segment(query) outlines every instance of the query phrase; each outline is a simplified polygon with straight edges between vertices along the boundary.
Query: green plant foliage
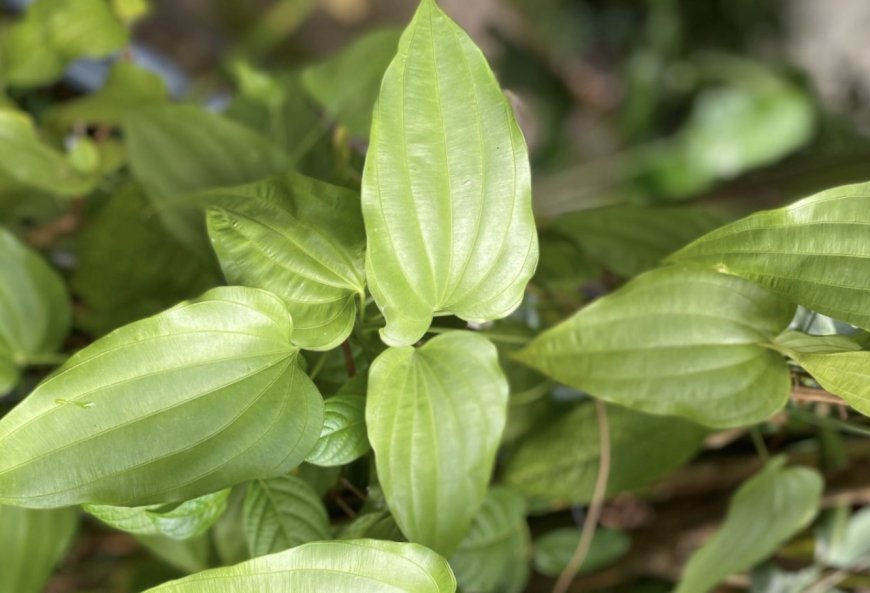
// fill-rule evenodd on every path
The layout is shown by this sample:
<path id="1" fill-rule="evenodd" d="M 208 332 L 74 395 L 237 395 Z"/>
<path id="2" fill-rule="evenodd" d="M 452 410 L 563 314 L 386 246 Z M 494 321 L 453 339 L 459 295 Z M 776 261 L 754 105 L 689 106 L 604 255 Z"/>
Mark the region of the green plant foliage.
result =
<path id="1" fill-rule="evenodd" d="M 768 463 L 762 471 L 741 486 L 732 499 L 724 523 L 718 532 L 693 555 L 686 566 L 675 593 L 705 593 L 730 574 L 748 569 L 771 554 L 784 542 L 807 526 L 816 514 L 824 484 L 820 473 L 807 468 L 784 468 L 784 458 L 777 458 Z"/>
<path id="2" fill-rule="evenodd" d="M 282 474 L 299 464 L 317 441 L 322 421 L 322 403 L 319 393 L 298 365 L 298 349 L 291 343 L 292 323 L 284 303 L 272 294 L 252 288 L 218 288 L 156 316 L 125 326 L 79 352 L 0 422 L 0 501 L 31 507 L 54 507 L 83 503 L 136 506 L 190 499 L 253 478 Z M 66 471 L 82 458 L 94 461 L 76 472 Z"/>
<path id="3" fill-rule="evenodd" d="M 17 382 L 20 367 L 26 364 L 30 358 L 56 352 L 69 330 L 71 315 L 68 295 L 61 279 L 38 254 L 26 247 L 7 231 L 0 227 L 0 394 L 4 393 Z"/>
<path id="4" fill-rule="evenodd" d="M 295 591 L 316 591 L 324 593 L 344 593 L 350 591 L 362 593 L 382 593 L 387 590 L 402 593 L 455 593 L 456 583 L 448 564 L 444 559 L 419 545 L 362 539 L 310 543 L 287 551 L 258 558 L 235 566 L 210 570 L 150 589 L 145 593 L 258 593 L 265 591 L 288 593 Z"/>
<path id="5" fill-rule="evenodd" d="M 508 389 L 507 381 L 498 365 L 496 349 L 485 337 L 469 332 L 451 332 L 434 338 L 421 348 L 389 348 L 375 360 L 370 369 L 366 414 L 369 438 L 375 453 L 378 474 L 391 512 L 409 540 L 423 544 L 445 555 L 451 555 L 458 546 L 484 499 L 497 448 L 505 423 Z"/>
<path id="6" fill-rule="evenodd" d="M 296 476 L 287 475 L 266 480 L 257 480 L 250 483 L 248 487 L 244 505 L 244 522 L 246 539 L 252 556 L 256 557 L 278 552 L 309 542 L 330 539 L 329 528 L 329 518 L 320 497 L 306 481 Z"/>
<path id="7" fill-rule="evenodd" d="M 587 503 L 591 500 L 599 465 L 600 453 L 598 426 L 594 406 L 586 404 L 577 406 L 554 421 L 540 426 L 519 442 L 506 463 L 503 477 L 506 482 L 527 496 L 549 501 L 556 506 Z M 610 429 L 612 462 L 608 480 L 608 494 L 615 494 L 644 487 L 684 463 L 700 449 L 706 430 L 692 422 L 672 417 L 651 416 L 609 404 L 607 411 Z M 645 444 L 641 449 L 636 445 L 641 442 Z"/>
<path id="8" fill-rule="evenodd" d="M 789 373 L 780 356 L 765 345 L 784 329 L 794 314 L 794 306 L 751 283 L 736 277 L 688 267 L 670 267 L 644 273 L 617 291 L 593 303 L 553 329 L 546 331 L 515 357 L 557 380 L 606 400 L 650 413 L 679 415 L 712 427 L 740 426 L 764 420 L 785 405 L 790 389 Z"/>
<path id="9" fill-rule="evenodd" d="M 306 90 L 322 107 L 331 118 L 345 126 L 353 136 L 368 137 L 372 122 L 372 113 L 384 73 L 396 53 L 400 32 L 395 29 L 383 29 L 368 34 L 325 62 L 311 66 L 303 72 L 302 82 Z"/>
<path id="10" fill-rule="evenodd" d="M 451 558 L 450 563 L 462 591 L 469 593 L 518 593 L 524 590 L 529 577 L 530 537 L 525 518 L 525 502 L 519 494 L 505 487 L 495 487 L 489 491 L 468 532 Z"/>
<path id="11" fill-rule="evenodd" d="M 362 203 L 368 241 L 366 269 L 370 289 L 388 324 L 380 336 L 390 346 L 408 346 L 422 338 L 434 315 L 451 313 L 470 321 L 499 319 L 517 308 L 537 263 L 538 247 L 530 200 L 530 179 L 525 142 L 508 103 L 476 45 L 430 0 L 424 0 L 400 41 L 397 55 L 385 73 L 373 119 L 371 142 L 363 174 Z"/>
<path id="12" fill-rule="evenodd" d="M 866 240 L 866 227 L 870 222 L 870 184 L 856 184 L 824 191 L 780 209 L 756 213 L 705 235 L 673 256 L 672 260 L 703 265 L 750 279 L 808 308 L 864 328 L 870 328 L 870 315 L 864 306 L 870 267 L 870 244 Z"/>
<path id="13" fill-rule="evenodd" d="M 294 342 L 304 349 L 331 350 L 346 339 L 351 332 L 357 313 L 356 302 L 365 300 L 364 248 L 365 236 L 357 196 L 351 191 L 297 175 L 288 175 L 233 189 L 216 190 L 200 195 L 205 202 L 217 205 L 208 210 L 208 229 L 211 240 L 229 282 L 266 289 L 285 299 L 294 320 Z"/>
<path id="14" fill-rule="evenodd" d="M 572 528 L 560 528 L 546 533 L 534 542 L 533 560 L 535 568 L 538 572 L 554 578 L 559 576 L 566 568 L 578 545 L 581 535 L 580 529 Z M 595 531 L 588 553 L 578 574 L 587 574 L 612 564 L 627 553 L 631 546 L 631 540 L 627 534 L 617 530 L 601 528 Z"/>
<path id="15" fill-rule="evenodd" d="M 340 394 L 324 400 L 324 420 L 320 438 L 306 460 L 310 463 L 322 466 L 340 466 L 354 461 L 369 451 L 370 447 L 367 437 L 365 419 L 366 399 L 358 395 Z"/>
<path id="16" fill-rule="evenodd" d="M 86 511 L 112 527 L 120 530 L 139 535 L 159 535 L 178 540 L 189 539 L 203 534 L 220 516 L 225 510 L 230 490 L 226 489 L 177 504 L 163 505 L 151 505 L 140 507 L 122 507 L 103 505 L 83 505 Z"/>
<path id="17" fill-rule="evenodd" d="M 55 566 L 64 555 L 75 533 L 78 522 L 78 512 L 71 508 L 46 510 L 36 510 L 0 505 L 0 558 L 2 558 L 2 570 L 0 570 L 0 591 L 11 593 L 42 593 L 46 583 Z"/>
<path id="18" fill-rule="evenodd" d="M 826 390 L 841 397 L 854 409 L 865 415 L 870 415 L 870 367 L 870 351 L 854 351 L 848 352 L 799 354 L 793 358 Z"/>
<path id="19" fill-rule="evenodd" d="M 161 535 L 138 535 L 134 538 L 153 555 L 185 574 L 200 572 L 209 568 L 210 541 L 206 534 L 188 539 L 180 540 Z"/>

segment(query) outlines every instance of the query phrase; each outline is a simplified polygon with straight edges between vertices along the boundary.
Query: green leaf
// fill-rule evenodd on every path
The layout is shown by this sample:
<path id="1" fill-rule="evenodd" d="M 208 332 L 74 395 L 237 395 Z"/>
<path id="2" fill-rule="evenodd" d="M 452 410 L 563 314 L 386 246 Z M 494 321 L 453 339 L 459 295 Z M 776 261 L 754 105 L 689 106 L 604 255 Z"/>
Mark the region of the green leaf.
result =
<path id="1" fill-rule="evenodd" d="M 156 316 L 122 327 L 76 354 L 0 422 L 0 502 L 30 507 L 52 507 L 84 503 L 135 506 L 191 499 L 247 480 L 286 473 L 302 461 L 318 439 L 322 421 L 322 399 L 297 363 L 298 351 L 291 341 L 292 323 L 283 301 L 267 292 L 250 288 L 228 287 L 215 289 Z"/>
<path id="2" fill-rule="evenodd" d="M 359 515 L 351 522 L 343 528 L 337 537 L 339 539 L 347 539 L 370 538 L 382 540 L 406 541 L 389 510 L 385 509 Z"/>
<path id="3" fill-rule="evenodd" d="M 324 401 L 324 420 L 320 438 L 306 460 L 310 463 L 323 466 L 341 466 L 356 460 L 367 452 L 370 448 L 367 437 L 365 421 L 365 398 L 358 395 L 336 395 Z"/>
<path id="4" fill-rule="evenodd" d="M 647 270 L 658 266 L 663 258 L 705 233 L 719 226 L 722 222 L 718 216 L 700 208 L 678 207 L 645 207 L 637 205 L 620 205 L 577 212 L 560 217 L 554 222 L 553 227 L 572 239 L 593 260 L 619 276 L 629 278 Z"/>
<path id="5" fill-rule="evenodd" d="M 78 522 L 78 511 L 73 508 L 50 510 L 36 510 L 0 505 L 0 556 L 3 568 L 0 572 L 0 591 L 7 593 L 41 593 L 56 564 L 64 555 L 76 530 Z"/>
<path id="6" fill-rule="evenodd" d="M 438 336 L 419 349 L 408 347 L 388 349 L 373 362 L 370 370 L 366 412 L 369 439 L 375 452 L 378 475 L 391 511 L 404 534 L 412 541 L 419 542 L 447 556 L 455 551 L 484 499 L 497 448 L 505 423 L 508 389 L 507 381 L 498 365 L 496 349 L 485 337 L 469 332 L 456 331 Z"/>
<path id="7" fill-rule="evenodd" d="M 777 458 L 767 464 L 761 472 L 743 484 L 732 499 L 724 522 L 720 530 L 692 555 L 687 564 L 675 593 L 705 593 L 731 574 L 749 569 L 775 552 L 777 548 L 808 525 L 817 512 L 824 483 L 819 473 L 809 468 L 783 468 L 784 458 Z"/>
<path id="8" fill-rule="evenodd" d="M 209 540 L 206 534 L 184 540 L 180 540 L 160 535 L 138 535 L 134 538 L 153 555 L 173 567 L 187 574 L 199 572 L 205 570 L 209 567 Z"/>
<path id="9" fill-rule="evenodd" d="M 670 267 L 647 272 L 541 335 L 517 355 L 518 359 L 565 384 L 611 402 L 654 414 L 678 415 L 715 428 L 748 425 L 765 419 L 786 405 L 790 390 L 789 370 L 779 354 L 764 346 L 784 329 L 794 314 L 794 306 L 752 283 L 734 276 L 688 267 Z"/>
<path id="10" fill-rule="evenodd" d="M 160 535 L 179 540 L 193 538 L 205 532 L 225 511 L 230 490 L 226 489 L 174 505 L 150 505 L 139 507 L 124 507 L 104 505 L 85 505 L 84 510 L 115 529 L 139 535 Z"/>
<path id="11" fill-rule="evenodd" d="M 489 491 L 468 532 L 450 562 L 460 587 L 465 593 L 518 593 L 524 590 L 529 574 L 530 542 L 529 530 L 525 520 L 525 503 L 522 497 L 508 488 L 496 487 Z"/>
<path id="12" fill-rule="evenodd" d="M 823 560 L 828 565 L 846 569 L 850 569 L 860 562 L 864 561 L 870 553 L 870 508 L 865 507 L 853 514 L 846 526 L 845 531 L 840 539 L 832 543 L 829 549 L 824 550 Z"/>
<path id="13" fill-rule="evenodd" d="M 565 570 L 579 543 L 581 531 L 575 528 L 560 528 L 546 533 L 535 541 L 533 561 L 536 571 L 553 578 L 557 577 Z M 631 546 L 631 540 L 626 534 L 617 530 L 600 528 L 595 531 L 586 559 L 577 574 L 588 574 L 612 564 L 627 553 Z"/>
<path id="14" fill-rule="evenodd" d="M 772 346 L 782 352 L 794 358 L 807 354 L 843 352 L 857 351 L 861 350 L 861 346 L 849 337 L 844 335 L 810 335 L 797 331 L 788 331 L 776 337 Z"/>
<path id="15" fill-rule="evenodd" d="M 702 237 L 674 255 L 673 260 L 703 265 L 750 279 L 810 309 L 865 328 L 870 328 L 870 314 L 865 304 L 870 285 L 870 245 L 866 239 L 866 229 L 870 222 L 870 184 L 855 184 L 827 190 L 783 208 L 757 213 L 723 227 Z"/>
<path id="16" fill-rule="evenodd" d="M 351 332 L 356 316 L 356 300 L 364 301 L 365 279 L 363 252 L 365 248 L 365 233 L 362 223 L 357 196 L 348 190 L 295 174 L 291 174 L 236 188 L 215 190 L 199 194 L 199 199 L 214 206 L 208 210 L 208 229 L 211 241 L 229 283 L 257 287 L 270 291 L 286 300 L 294 320 L 294 342 L 306 349 L 330 350 L 341 344 Z"/>
<path id="17" fill-rule="evenodd" d="M 465 33 L 438 8 L 433 0 L 424 0 L 400 41 L 398 53 L 384 76 L 375 112 L 362 183 L 362 203 L 368 241 L 366 268 L 370 289 L 388 324 L 381 332 L 382 339 L 391 346 L 408 346 L 420 340 L 434 316 L 451 313 L 471 322 L 503 318 L 519 306 L 539 255 L 532 211 L 528 157 L 525 143 L 510 106 L 481 53 Z"/>
<path id="18" fill-rule="evenodd" d="M 0 227 L 0 395 L 16 383 L 19 374 L 18 367 L 25 364 L 30 356 L 53 353 L 57 350 L 68 333 L 71 319 L 71 309 L 66 289 L 61 278 L 39 255 L 23 245 L 10 233 Z"/>
<path id="19" fill-rule="evenodd" d="M 591 500 L 598 471 L 600 455 L 597 417 L 593 404 L 583 404 L 560 416 L 552 423 L 536 427 L 527 438 L 521 440 L 517 448 L 507 460 L 503 476 L 504 481 L 527 496 L 554 502 L 556 506 L 585 504 Z M 688 461 L 701 447 L 707 431 L 693 423 L 674 417 L 651 416 L 609 404 L 607 410 L 612 456 L 607 492 L 611 495 L 644 487 Z"/>
<path id="20" fill-rule="evenodd" d="M 833 394 L 840 396 L 852 407 L 866 416 L 870 416 L 870 351 L 852 351 L 850 352 L 820 353 L 793 353 L 792 358 L 802 366 L 819 384 L 823 388 Z"/>
<path id="21" fill-rule="evenodd" d="M 4 177 L 3 183 L 16 187 L 31 188 L 48 192 L 60 196 L 79 196 L 89 193 L 100 180 L 92 171 L 82 171 L 77 169 L 72 158 L 57 150 L 41 140 L 37 134 L 33 121 L 28 115 L 12 110 L 0 109 L 0 176 Z"/>
<path id="22" fill-rule="evenodd" d="M 306 481 L 298 477 L 287 475 L 267 480 L 256 480 L 249 484 L 244 506 L 244 526 L 249 549 L 253 557 L 261 556 L 281 551 L 313 541 L 330 539 L 329 518 L 321 498 Z"/>
<path id="23" fill-rule="evenodd" d="M 321 63 L 306 68 L 302 75 L 302 82 L 305 89 L 322 107 L 329 117 L 347 127 L 351 134 L 358 137 L 367 137 L 371 127 L 373 110 L 384 73 L 396 53 L 400 32 L 395 29 L 383 29 L 368 33 L 334 56 Z"/>
<path id="24" fill-rule="evenodd" d="M 242 593 L 314 591 L 321 593 L 384 593 L 388 591 L 398 593 L 454 593 L 457 586 L 446 560 L 420 545 L 372 540 L 344 540 L 330 542 L 315 542 L 229 567 L 213 569 L 150 589 L 146 593 Z"/>

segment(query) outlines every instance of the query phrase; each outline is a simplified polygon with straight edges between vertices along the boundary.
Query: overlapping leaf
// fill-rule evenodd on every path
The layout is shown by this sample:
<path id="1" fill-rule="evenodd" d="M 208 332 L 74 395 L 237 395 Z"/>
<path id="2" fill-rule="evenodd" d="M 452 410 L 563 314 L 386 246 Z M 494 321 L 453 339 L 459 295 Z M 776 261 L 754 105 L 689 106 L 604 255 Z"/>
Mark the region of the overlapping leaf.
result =
<path id="1" fill-rule="evenodd" d="M 508 391 L 507 381 L 498 365 L 496 349 L 485 337 L 469 332 L 451 332 L 434 338 L 421 348 L 389 348 L 375 360 L 370 369 L 366 414 L 369 438 L 375 453 L 378 475 L 391 511 L 406 537 L 447 555 L 455 551 L 484 499 L 497 448 L 505 422 Z"/>
<path id="2" fill-rule="evenodd" d="M 351 191 L 299 175 L 291 174 L 240 187 L 209 191 L 198 195 L 204 203 L 214 205 L 208 212 L 208 231 L 229 282 L 266 289 L 280 296 L 287 302 L 294 319 L 294 342 L 307 349 L 328 350 L 337 346 L 350 335 L 356 315 L 356 300 L 364 301 L 365 278 L 363 255 L 365 240 L 358 199 Z"/>
<path id="3" fill-rule="evenodd" d="M 229 287 L 215 289 L 165 312 L 121 328 L 80 351 L 0 422 L 0 502 L 32 507 L 64 506 L 82 503 L 135 506 L 191 499 L 250 479 L 283 474 L 301 462 L 317 440 L 322 422 L 322 399 L 297 362 L 298 350 L 292 343 L 292 323 L 284 302 L 270 293 L 252 288 Z"/>
<path id="4" fill-rule="evenodd" d="M 78 511 L 72 508 L 45 510 L 36 510 L 0 505 L 0 567 L 0 590 L 4 593 L 43 593 L 46 583 L 56 564 L 63 556 L 74 534 L 78 521 Z"/>
<path id="5" fill-rule="evenodd" d="M 748 278 L 810 309 L 865 328 L 870 328 L 870 309 L 865 305 L 870 291 L 870 243 L 867 230 L 870 225 L 870 184 L 855 184 L 827 190 L 783 208 L 757 213 L 705 235 L 673 256 L 673 260 L 704 265 Z"/>
<path id="6" fill-rule="evenodd" d="M 400 41 L 398 53 L 384 76 L 374 117 L 362 185 L 362 202 L 368 240 L 366 267 L 370 289 L 387 322 L 381 338 L 391 346 L 406 346 L 420 340 L 435 315 L 451 313 L 470 321 L 490 320 L 504 317 L 519 305 L 539 254 L 531 209 L 529 167 L 525 143 L 510 107 L 481 53 L 465 33 L 438 8 L 433 0 L 424 0 Z"/>
<path id="7" fill-rule="evenodd" d="M 783 330 L 794 314 L 794 305 L 742 278 L 689 267 L 669 267 L 645 273 L 615 292 L 590 305 L 556 327 L 542 334 L 516 356 L 519 360 L 568 385 L 614 403 L 656 414 L 679 415 L 714 428 L 744 425 L 764 420 L 785 405 L 790 389 L 789 371 L 779 354 L 764 346 Z"/>
<path id="8" fill-rule="evenodd" d="M 340 466 L 351 462 L 365 454 L 370 448 L 367 438 L 365 422 L 365 399 L 358 395 L 344 395 L 340 394 L 325 400 L 324 405 L 324 420 L 320 438 L 306 460 L 316 465 L 327 466 Z"/>
<path id="9" fill-rule="evenodd" d="M 256 480 L 249 484 L 244 505 L 244 521 L 246 538 L 251 555 L 255 557 L 270 554 L 313 541 L 330 539 L 329 518 L 322 501 L 318 495 L 306 481 L 298 477 L 288 475 L 266 480 Z"/>
<path id="10" fill-rule="evenodd" d="M 444 559 L 424 547 L 413 544 L 361 539 L 311 543 L 279 553 L 262 557 L 233 566 L 209 570 L 150 589 L 145 593 L 245 593 L 315 591 L 319 593 L 383 593 L 387 591 L 398 593 L 455 593 L 456 583 L 449 566 Z"/>

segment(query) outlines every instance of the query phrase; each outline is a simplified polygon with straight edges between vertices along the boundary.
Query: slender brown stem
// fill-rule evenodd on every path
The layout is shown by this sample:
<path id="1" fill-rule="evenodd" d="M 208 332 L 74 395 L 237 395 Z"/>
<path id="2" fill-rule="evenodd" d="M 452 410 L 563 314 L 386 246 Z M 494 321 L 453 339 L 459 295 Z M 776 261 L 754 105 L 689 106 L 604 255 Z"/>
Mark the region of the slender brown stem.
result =
<path id="1" fill-rule="evenodd" d="M 846 405 L 845 401 L 838 397 L 821 389 L 817 389 L 808 387 L 799 386 L 793 388 L 791 395 L 792 400 L 800 402 L 815 402 L 832 404 L 837 405 Z"/>
<path id="2" fill-rule="evenodd" d="M 342 350 L 344 357 L 345 367 L 349 378 L 353 378 L 356 374 L 356 368 L 350 344 L 348 340 L 345 340 L 342 344 Z"/>
<path id="3" fill-rule="evenodd" d="M 600 454 L 599 466 L 594 491 L 582 529 L 581 536 L 576 549 L 565 569 L 561 573 L 553 589 L 553 593 L 566 593 L 579 570 L 581 569 L 590 549 L 593 537 L 604 505 L 611 464 L 611 444 L 609 427 L 605 404 L 600 400 L 595 399 L 595 403 L 599 428 Z"/>

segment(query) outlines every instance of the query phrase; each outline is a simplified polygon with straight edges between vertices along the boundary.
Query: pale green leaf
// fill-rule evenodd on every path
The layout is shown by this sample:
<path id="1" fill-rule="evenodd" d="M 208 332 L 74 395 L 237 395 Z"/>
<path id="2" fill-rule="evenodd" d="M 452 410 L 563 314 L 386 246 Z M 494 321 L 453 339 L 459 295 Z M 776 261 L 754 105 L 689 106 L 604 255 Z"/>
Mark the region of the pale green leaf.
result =
<path id="1" fill-rule="evenodd" d="M 850 351 L 848 352 L 813 353 L 801 353 L 795 352 L 789 355 L 804 368 L 819 384 L 824 389 L 843 398 L 849 405 L 864 415 L 870 415 L 870 351 Z"/>
<path id="2" fill-rule="evenodd" d="M 510 106 L 481 53 L 465 33 L 438 8 L 433 0 L 423 0 L 414 18 L 402 36 L 397 54 L 384 77 L 375 111 L 362 184 L 362 203 L 368 241 L 366 264 L 369 287 L 388 324 L 381 332 L 382 339 L 391 346 L 413 345 L 425 334 L 433 316 L 450 313 L 472 322 L 505 317 L 519 305 L 538 258 L 538 247 L 531 207 L 529 167 L 525 143 Z"/>
<path id="3" fill-rule="evenodd" d="M 844 335 L 810 335 L 797 331 L 788 331 L 775 338 L 773 344 L 775 348 L 788 355 L 794 357 L 806 354 L 845 352 L 861 350 L 861 346 L 849 337 Z"/>
<path id="4" fill-rule="evenodd" d="M 535 541 L 533 560 L 535 568 L 540 573 L 553 578 L 557 577 L 564 571 L 578 546 L 581 535 L 580 529 L 567 527 L 548 532 Z M 594 572 L 611 564 L 627 553 L 631 546 L 631 540 L 626 534 L 618 530 L 599 528 L 594 533 L 588 553 L 577 574 L 586 574 Z"/>
<path id="5" fill-rule="evenodd" d="M 177 504 L 167 505 L 150 505 L 139 507 L 124 507 L 105 505 L 85 505 L 84 510 L 115 529 L 138 535 L 160 535 L 179 540 L 193 538 L 205 532 L 225 511 L 230 490 L 226 489 Z"/>
<path id="6" fill-rule="evenodd" d="M 330 350 L 341 344 L 351 332 L 356 316 L 356 300 L 364 301 L 365 279 L 364 263 L 365 235 L 360 213 L 358 197 L 351 191 L 296 174 L 291 174 L 240 187 L 220 189 L 198 194 L 198 199 L 213 206 L 208 211 L 208 232 L 227 279 L 231 283 L 266 289 L 286 300 L 294 320 L 294 342 L 305 349 Z"/>
<path id="7" fill-rule="evenodd" d="M 405 347 L 388 349 L 373 362 L 370 370 L 366 412 L 369 439 L 375 452 L 378 475 L 391 511 L 406 537 L 447 555 L 455 551 L 484 499 L 498 444 L 505 424 L 508 390 L 507 381 L 498 365 L 496 348 L 485 338 L 474 333 L 457 331 L 437 336 L 421 348 Z"/>
<path id="8" fill-rule="evenodd" d="M 73 508 L 46 510 L 36 510 L 0 505 L 0 589 L 2 593 L 42 593 L 49 577 L 70 544 L 78 523 L 78 511 Z"/>
<path id="9" fill-rule="evenodd" d="M 672 256 L 672 260 L 703 265 L 750 279 L 810 309 L 865 328 L 870 328 L 870 311 L 865 304 L 870 290 L 870 244 L 867 240 L 867 228 L 870 223 L 870 184 L 855 184 L 827 190 L 783 208 L 757 213 L 723 227 L 704 236 Z"/>
<path id="10" fill-rule="evenodd" d="M 825 551 L 823 559 L 826 564 L 840 568 L 849 569 L 858 563 L 866 560 L 870 553 L 870 508 L 866 507 L 851 515 L 842 536 L 838 541 L 833 542 L 830 548 Z"/>
<path id="11" fill-rule="evenodd" d="M 151 9 L 150 0 L 111 0 L 111 5 L 114 12 L 121 21 L 129 26 L 131 24 L 138 21 L 147 15 Z"/>
<path id="12" fill-rule="evenodd" d="M 678 415 L 712 427 L 742 426 L 764 420 L 784 406 L 790 391 L 789 370 L 779 354 L 765 346 L 787 326 L 794 313 L 794 306 L 754 284 L 737 277 L 690 267 L 668 267 L 645 273 L 537 338 L 516 357 L 560 382 L 606 400 L 649 413 Z"/>
<path id="13" fill-rule="evenodd" d="M 382 540 L 406 541 L 389 510 L 385 509 L 359 515 L 351 522 L 343 528 L 337 537 L 341 539 L 347 539 L 370 538 Z"/>
<path id="14" fill-rule="evenodd" d="M 353 136 L 368 137 L 372 121 L 372 113 L 384 73 L 396 52 L 400 33 L 397 29 L 382 29 L 367 34 L 324 62 L 310 66 L 302 73 L 302 82 L 306 91 L 320 104 L 329 117 L 347 127 Z"/>
<path id="15" fill-rule="evenodd" d="M 297 362 L 298 350 L 292 343 L 292 323 L 284 302 L 270 293 L 252 288 L 226 287 L 213 290 L 158 315 L 121 328 L 80 351 L 0 421 L 0 501 L 30 507 L 50 507 L 84 503 L 132 506 L 187 500 L 251 479 L 284 474 L 303 460 L 319 437 L 322 420 L 322 399 Z"/>
<path id="16" fill-rule="evenodd" d="M 352 462 L 366 453 L 370 448 L 367 438 L 365 419 L 365 398 L 358 395 L 336 395 L 324 401 L 324 420 L 320 438 L 306 460 L 310 463 L 323 466 L 339 466 Z"/>
<path id="17" fill-rule="evenodd" d="M 462 591 L 466 593 L 518 593 L 524 590 L 529 577 L 530 537 L 525 518 L 525 503 L 522 497 L 507 487 L 495 487 L 489 491 L 470 528 L 450 562 Z"/>
<path id="18" fill-rule="evenodd" d="M 189 574 L 206 570 L 209 566 L 209 557 L 210 549 L 208 536 L 204 534 L 196 537 L 184 540 L 180 540 L 160 535 L 138 535 L 134 538 L 153 555 L 173 567 L 185 573 Z"/>
<path id="19" fill-rule="evenodd" d="M 261 556 L 281 551 L 313 541 L 330 539 L 329 518 L 321 498 L 306 481 L 296 476 L 287 475 L 266 480 L 256 480 L 249 484 L 244 505 L 244 526 L 249 549 L 253 557 Z"/>
<path id="20" fill-rule="evenodd" d="M 777 458 L 771 462 L 758 474 L 743 484 L 733 497 L 722 527 L 699 549 L 689 559 L 675 593 L 705 593 L 729 575 L 746 570 L 773 554 L 780 546 L 808 525 L 816 515 L 824 483 L 820 473 L 808 468 L 783 468 L 784 458 Z"/>
<path id="21" fill-rule="evenodd" d="M 230 567 L 209 570 L 150 589 L 145 593 L 263 593 L 297 593 L 303 591 L 315 591 L 322 593 L 455 593 L 456 583 L 448 564 L 443 558 L 420 545 L 363 539 L 310 543 L 283 552 L 262 557 Z"/>
<path id="22" fill-rule="evenodd" d="M 46 143 L 38 136 L 32 120 L 28 115 L 14 110 L 0 109 L 0 175 L 7 178 L 3 182 L 22 187 L 45 191 L 60 196 L 80 196 L 88 193 L 95 187 L 99 180 L 93 173 L 77 169 L 73 160 L 63 153 Z"/>
<path id="23" fill-rule="evenodd" d="M 502 479 L 525 495 L 552 502 L 556 506 L 584 504 L 591 500 L 599 467 L 600 454 L 597 416 L 593 404 L 583 404 L 560 416 L 554 422 L 536 427 L 527 438 L 522 439 L 506 464 Z M 612 456 L 607 492 L 611 495 L 644 487 L 688 461 L 701 447 L 706 431 L 699 426 L 679 418 L 647 415 L 609 404 L 607 410 Z"/>

